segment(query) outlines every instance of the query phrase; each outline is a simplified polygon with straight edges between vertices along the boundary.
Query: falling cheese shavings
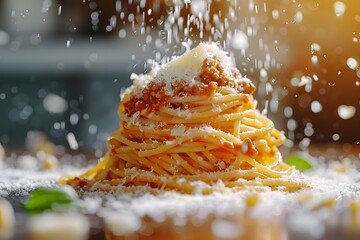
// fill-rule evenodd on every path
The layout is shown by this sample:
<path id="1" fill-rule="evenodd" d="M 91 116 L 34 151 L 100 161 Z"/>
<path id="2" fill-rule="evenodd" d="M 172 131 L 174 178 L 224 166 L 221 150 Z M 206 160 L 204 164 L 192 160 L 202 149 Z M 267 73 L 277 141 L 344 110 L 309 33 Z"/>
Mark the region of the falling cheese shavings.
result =
<path id="1" fill-rule="evenodd" d="M 313 113 L 317 113 L 321 112 L 323 107 L 322 108 L 322 104 L 318 101 L 317 102 L 316 100 L 312 102 L 311 105 L 311 110 Z"/>
<path id="2" fill-rule="evenodd" d="M 337 17 L 338 17 L 342 16 L 345 12 L 346 10 L 346 6 L 343 2 L 339 1 L 336 1 L 334 4 L 334 11 Z"/>
<path id="3" fill-rule="evenodd" d="M 67 134 L 66 138 L 71 149 L 73 150 L 77 150 L 79 147 L 79 146 L 74 134 L 71 132 Z"/>
<path id="4" fill-rule="evenodd" d="M 357 60 L 355 58 L 351 57 L 347 59 L 347 63 L 346 61 L 348 67 L 353 70 L 357 70 L 359 68 L 359 64 Z"/>
<path id="5" fill-rule="evenodd" d="M 299 87 L 304 86 L 309 83 L 311 82 L 311 77 L 306 76 L 302 76 L 298 85 Z"/>
<path id="6" fill-rule="evenodd" d="M 340 117 L 341 118 L 345 120 L 351 119 L 356 113 L 356 108 L 354 106 L 348 105 L 342 105 L 338 106 L 337 110 L 338 114 Z"/>
<path id="7" fill-rule="evenodd" d="M 239 50 L 244 50 L 248 48 L 249 47 L 249 43 L 248 36 L 243 32 L 239 30 L 236 30 L 232 38 L 231 39 L 231 45 L 234 49 Z"/>
<path id="8" fill-rule="evenodd" d="M 67 109 L 68 108 L 68 104 L 66 100 L 62 97 L 58 95 L 51 93 L 44 98 L 43 103 L 44 108 L 50 113 L 53 114 L 60 114 L 64 113 Z"/>

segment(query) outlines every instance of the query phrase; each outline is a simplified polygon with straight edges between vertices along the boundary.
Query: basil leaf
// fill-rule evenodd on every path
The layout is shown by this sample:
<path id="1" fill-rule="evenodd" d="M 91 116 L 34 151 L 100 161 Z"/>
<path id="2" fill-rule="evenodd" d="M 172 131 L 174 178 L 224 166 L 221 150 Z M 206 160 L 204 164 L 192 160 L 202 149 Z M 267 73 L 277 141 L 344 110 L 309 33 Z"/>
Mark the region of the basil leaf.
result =
<path id="1" fill-rule="evenodd" d="M 295 154 L 290 154 L 285 160 L 286 163 L 290 165 L 295 166 L 298 170 L 303 171 L 314 169 L 314 168 L 306 159 L 299 155 Z"/>
<path id="2" fill-rule="evenodd" d="M 30 196 L 26 203 L 23 206 L 24 209 L 29 212 L 41 212 L 45 210 L 52 209 L 56 206 L 60 205 L 63 206 L 69 206 L 74 202 L 74 198 L 65 191 L 59 188 L 37 188 L 31 192 Z"/>

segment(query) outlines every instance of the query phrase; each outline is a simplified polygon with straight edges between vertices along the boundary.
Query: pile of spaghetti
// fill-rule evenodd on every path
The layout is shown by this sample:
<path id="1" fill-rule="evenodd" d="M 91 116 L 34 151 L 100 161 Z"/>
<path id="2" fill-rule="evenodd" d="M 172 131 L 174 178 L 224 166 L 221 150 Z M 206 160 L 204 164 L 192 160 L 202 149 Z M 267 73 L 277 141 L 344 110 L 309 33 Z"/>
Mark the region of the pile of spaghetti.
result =
<path id="1" fill-rule="evenodd" d="M 207 193 L 229 189 L 235 190 L 247 188 L 263 188 L 280 189 L 292 191 L 309 185 L 298 171 L 282 162 L 282 157 L 277 147 L 285 141 L 283 134 L 275 129 L 273 122 L 256 110 L 256 101 L 251 97 L 255 88 L 250 80 L 242 76 L 234 66 L 232 59 L 215 45 L 202 43 L 195 48 L 143 76 L 132 75 L 134 82 L 123 94 L 119 109 L 120 119 L 120 129 L 113 133 L 108 140 L 108 153 L 96 166 L 80 176 L 66 179 L 66 183 L 75 187 L 93 187 L 104 191 L 123 190 L 133 191 L 141 187 L 154 190 L 168 189 L 186 193 L 198 192 Z"/>

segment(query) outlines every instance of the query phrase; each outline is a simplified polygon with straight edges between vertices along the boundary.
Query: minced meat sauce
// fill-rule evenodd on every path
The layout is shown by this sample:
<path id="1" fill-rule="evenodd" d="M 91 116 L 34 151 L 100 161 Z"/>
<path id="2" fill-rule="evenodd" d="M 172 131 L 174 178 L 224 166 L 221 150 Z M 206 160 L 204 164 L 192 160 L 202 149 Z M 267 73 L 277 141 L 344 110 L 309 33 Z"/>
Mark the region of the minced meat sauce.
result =
<path id="1" fill-rule="evenodd" d="M 173 96 L 168 95 L 165 89 L 166 83 L 162 81 L 159 82 L 155 81 L 151 82 L 143 89 L 141 97 L 136 96 L 134 95 L 130 96 L 129 100 L 123 103 L 126 114 L 130 116 L 136 112 L 145 110 L 150 111 L 156 111 L 161 106 L 169 106 L 170 104 L 168 100 L 170 97 L 197 96 L 211 96 L 215 92 L 217 87 L 228 86 L 234 89 L 239 93 L 252 94 L 256 87 L 249 81 L 240 80 L 241 76 L 238 70 L 234 68 L 230 69 L 230 73 L 225 72 L 226 70 L 222 67 L 218 58 L 214 57 L 212 58 L 208 58 L 204 60 L 200 74 L 195 79 L 198 84 L 190 84 L 183 80 L 174 81 L 172 84 Z M 177 103 L 175 108 L 179 107 Z"/>

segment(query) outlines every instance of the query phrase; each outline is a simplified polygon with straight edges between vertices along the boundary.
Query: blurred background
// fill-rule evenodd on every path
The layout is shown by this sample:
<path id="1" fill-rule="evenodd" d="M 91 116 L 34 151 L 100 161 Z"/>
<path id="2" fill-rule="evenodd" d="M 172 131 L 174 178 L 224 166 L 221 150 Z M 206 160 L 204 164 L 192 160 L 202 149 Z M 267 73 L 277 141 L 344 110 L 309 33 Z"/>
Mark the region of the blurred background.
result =
<path id="1" fill-rule="evenodd" d="M 360 144 L 360 72 L 359 68 L 360 54 L 360 1 L 304 0 L 276 0 L 272 1 L 258 0 L 205 1 L 159 0 L 90 1 L 86 0 L 0 0 L 0 143 L 5 146 L 24 146 L 29 131 L 40 131 L 52 142 L 76 149 L 77 147 L 101 150 L 96 152 L 98 158 L 106 150 L 105 143 L 107 135 L 118 128 L 119 120 L 117 113 L 121 90 L 131 84 L 129 77 L 132 72 L 143 73 L 151 67 L 152 59 L 158 62 L 166 62 L 171 56 L 183 53 L 188 46 L 194 47 L 201 41 L 215 41 L 234 56 L 238 67 L 242 73 L 252 79 L 257 87 L 255 96 L 258 100 L 258 108 L 265 111 L 275 121 L 277 128 L 284 131 L 290 140 L 286 144 L 290 147 L 295 143 L 305 148 L 313 142 L 336 142 Z"/>

